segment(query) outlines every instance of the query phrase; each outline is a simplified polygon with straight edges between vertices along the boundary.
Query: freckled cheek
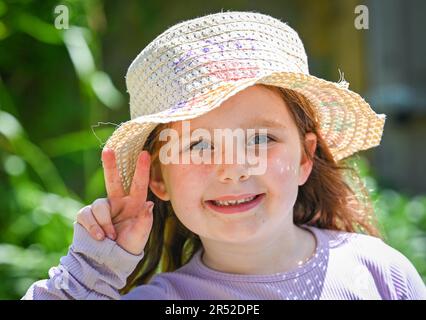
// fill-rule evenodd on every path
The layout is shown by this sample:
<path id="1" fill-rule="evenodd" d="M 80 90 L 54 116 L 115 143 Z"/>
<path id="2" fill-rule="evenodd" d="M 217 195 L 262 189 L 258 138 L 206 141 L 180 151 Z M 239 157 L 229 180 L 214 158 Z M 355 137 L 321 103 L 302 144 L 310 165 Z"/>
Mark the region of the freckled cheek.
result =
<path id="1" fill-rule="evenodd" d="M 214 165 L 212 164 L 188 164 L 186 165 L 182 165 L 182 167 L 177 174 L 177 176 L 182 177 L 184 177 L 191 181 L 189 183 L 193 182 L 198 185 L 199 184 L 206 181 L 205 179 L 209 177 L 214 169 Z"/>
<path id="2" fill-rule="evenodd" d="M 172 192 L 177 196 L 183 195 L 187 199 L 188 197 L 195 198 L 200 198 L 207 185 L 210 176 L 211 176 L 214 165 L 207 165 L 199 164 L 201 165 L 189 164 L 182 164 L 178 165 L 175 165 L 169 169 L 169 183 L 172 189 Z"/>
<path id="3" fill-rule="evenodd" d="M 297 161 L 288 155 L 286 154 L 276 152 L 272 152 L 268 154 L 267 166 L 268 170 L 267 171 L 269 175 L 276 177 L 280 179 L 291 179 L 297 177 L 298 171 Z"/>
<path id="4" fill-rule="evenodd" d="M 281 153 L 268 159 L 268 163 L 267 178 L 269 187 L 268 187 L 271 199 L 273 199 L 274 206 L 278 205 L 285 209 L 292 205 L 297 197 L 298 187 L 298 183 L 297 160 L 287 156 L 287 155 Z"/>

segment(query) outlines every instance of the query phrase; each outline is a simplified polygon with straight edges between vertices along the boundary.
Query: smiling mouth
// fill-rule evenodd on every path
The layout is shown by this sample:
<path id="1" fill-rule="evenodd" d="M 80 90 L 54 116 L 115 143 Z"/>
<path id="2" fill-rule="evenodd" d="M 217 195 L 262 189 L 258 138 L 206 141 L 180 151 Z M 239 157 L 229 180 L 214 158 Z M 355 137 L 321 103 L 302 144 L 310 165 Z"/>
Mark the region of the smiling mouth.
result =
<path id="1" fill-rule="evenodd" d="M 205 201 L 205 202 L 209 208 L 217 212 L 224 213 L 237 213 L 247 211 L 259 205 L 261 201 L 262 201 L 266 194 L 262 193 L 263 194 L 259 194 L 241 199 L 235 200 L 209 200 Z"/>

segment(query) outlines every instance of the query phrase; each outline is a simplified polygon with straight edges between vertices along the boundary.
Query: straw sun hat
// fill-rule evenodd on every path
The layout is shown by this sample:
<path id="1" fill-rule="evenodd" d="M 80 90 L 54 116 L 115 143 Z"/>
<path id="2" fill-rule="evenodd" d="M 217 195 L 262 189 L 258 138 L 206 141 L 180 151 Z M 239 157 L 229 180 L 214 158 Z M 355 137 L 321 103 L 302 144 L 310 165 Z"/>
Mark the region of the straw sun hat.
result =
<path id="1" fill-rule="evenodd" d="M 320 131 L 336 161 L 346 157 L 360 150 L 364 150 L 379 145 L 381 138 L 386 115 L 375 113 L 361 96 L 348 89 L 348 83 L 343 80 L 337 83 L 324 80 L 309 74 L 307 58 L 303 44 L 297 33 L 285 23 L 268 15 L 252 12 L 241 12 L 229 11 L 216 13 L 181 22 L 171 27 L 158 36 L 144 48 L 131 64 L 127 72 L 126 79 L 127 90 L 130 96 L 130 108 L 131 120 L 121 123 L 107 140 L 105 146 L 115 151 L 117 164 L 125 193 L 129 192 L 137 158 L 143 147 L 148 136 L 158 124 L 198 117 L 217 107 L 231 96 L 251 85 L 260 84 L 272 85 L 291 89 L 302 94 L 313 104 L 320 127 Z"/>

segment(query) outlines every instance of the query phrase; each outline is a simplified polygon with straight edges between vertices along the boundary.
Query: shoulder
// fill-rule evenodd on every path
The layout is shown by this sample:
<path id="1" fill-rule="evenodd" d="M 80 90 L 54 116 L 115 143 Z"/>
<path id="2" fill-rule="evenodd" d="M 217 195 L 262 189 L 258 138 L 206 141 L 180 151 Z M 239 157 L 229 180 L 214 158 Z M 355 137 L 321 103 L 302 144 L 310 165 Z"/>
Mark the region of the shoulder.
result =
<path id="1" fill-rule="evenodd" d="M 329 241 L 329 245 L 331 249 L 346 251 L 363 258 L 366 261 L 373 262 L 384 267 L 402 269 L 410 271 L 413 266 L 406 256 L 396 249 L 388 244 L 380 238 L 365 234 L 331 230 L 324 230 L 325 235 L 326 234 Z"/>
<path id="2" fill-rule="evenodd" d="M 200 284 L 200 278 L 196 276 L 196 272 L 194 270 L 193 262 L 182 266 L 174 271 L 157 273 L 151 279 L 147 284 L 141 285 L 135 288 L 127 294 L 122 297 L 122 299 L 129 300 L 178 300 L 182 299 L 193 292 L 196 287 Z"/>
<path id="3" fill-rule="evenodd" d="M 153 276 L 149 283 L 136 288 L 125 298 L 144 299 L 157 299 L 170 300 L 193 299 L 198 299 L 203 293 L 204 288 L 208 288 L 211 284 L 211 280 L 205 279 L 200 272 L 199 257 L 200 251 L 198 251 L 188 262 L 177 269 L 173 271 L 159 273 Z"/>
<path id="4" fill-rule="evenodd" d="M 352 252 L 357 253 L 364 255 L 368 255 L 372 254 L 377 257 L 376 254 L 377 252 L 381 252 L 381 254 L 386 256 L 398 254 L 398 251 L 393 248 L 387 244 L 380 238 L 372 236 L 366 234 L 342 231 L 326 229 L 318 229 L 322 234 L 328 245 L 329 249 L 342 250 L 352 250 Z"/>
<path id="5" fill-rule="evenodd" d="M 167 273 L 160 273 L 155 275 L 154 275 L 148 283 L 138 286 L 130 291 L 130 292 L 122 296 L 122 300 L 166 300 L 170 299 L 170 284 L 167 278 Z"/>
<path id="6" fill-rule="evenodd" d="M 376 280 L 391 286 L 395 296 L 399 299 L 426 299 L 426 288 L 424 283 L 411 261 L 402 253 L 385 242 L 380 238 L 364 234 L 324 229 L 317 229 L 323 235 L 323 239 L 327 242 L 331 254 L 346 259 L 346 261 L 354 261 L 366 267 L 370 273 L 374 275 Z"/>

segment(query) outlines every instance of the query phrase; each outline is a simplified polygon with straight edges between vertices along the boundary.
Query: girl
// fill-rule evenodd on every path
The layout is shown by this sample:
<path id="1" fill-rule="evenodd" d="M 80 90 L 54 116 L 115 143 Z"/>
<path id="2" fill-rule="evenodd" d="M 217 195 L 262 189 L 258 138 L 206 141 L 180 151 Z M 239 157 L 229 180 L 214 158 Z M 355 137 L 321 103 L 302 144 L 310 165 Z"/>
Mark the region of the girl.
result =
<path id="1" fill-rule="evenodd" d="M 130 66 L 126 78 L 130 99 L 131 120 L 121 125 L 108 140 L 102 154 L 107 196 L 80 210 L 74 228 L 74 239 L 67 255 L 61 258 L 59 266 L 49 270 L 49 279 L 38 281 L 29 288 L 24 299 L 426 299 L 426 289 L 418 273 L 408 259 L 380 239 L 367 193 L 355 171 L 341 160 L 356 152 L 379 144 L 384 124 L 384 115 L 377 115 L 361 97 L 348 89 L 345 81 L 337 84 L 309 75 L 306 54 L 297 33 L 287 25 L 267 15 L 249 12 L 222 12 L 182 22 L 168 29 L 144 49 Z M 234 151 L 246 151 L 249 164 L 254 159 L 264 166 L 261 174 L 245 162 L 235 161 Z M 239 129 L 247 129 L 241 142 L 223 147 L 222 140 Z M 214 129 L 226 134 L 220 137 L 211 134 Z M 215 161 L 231 154 L 229 162 Z M 183 163 L 184 156 L 190 156 L 191 162 Z"/>

